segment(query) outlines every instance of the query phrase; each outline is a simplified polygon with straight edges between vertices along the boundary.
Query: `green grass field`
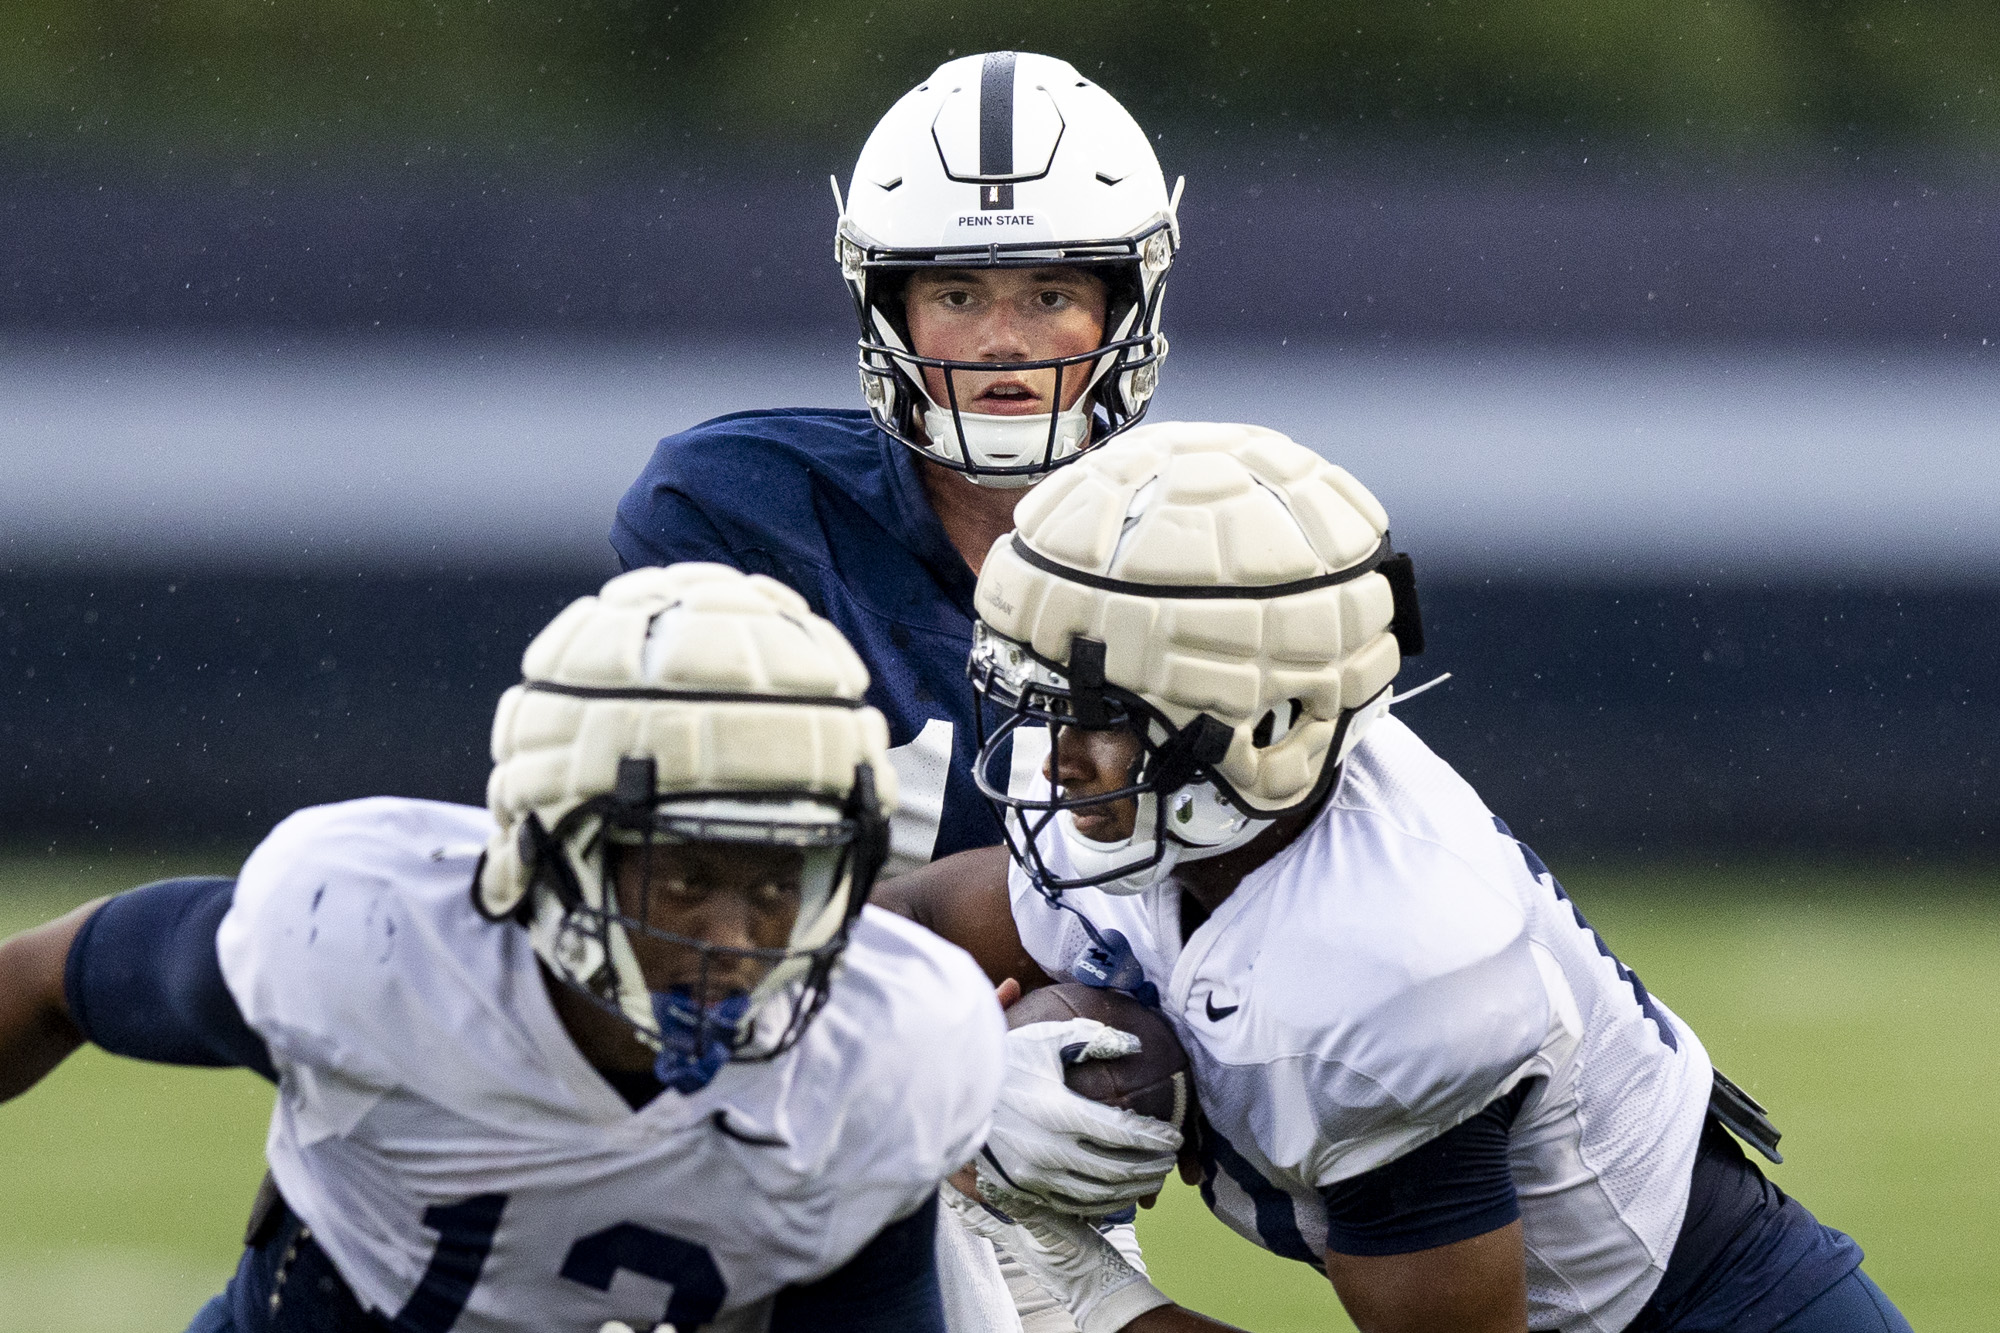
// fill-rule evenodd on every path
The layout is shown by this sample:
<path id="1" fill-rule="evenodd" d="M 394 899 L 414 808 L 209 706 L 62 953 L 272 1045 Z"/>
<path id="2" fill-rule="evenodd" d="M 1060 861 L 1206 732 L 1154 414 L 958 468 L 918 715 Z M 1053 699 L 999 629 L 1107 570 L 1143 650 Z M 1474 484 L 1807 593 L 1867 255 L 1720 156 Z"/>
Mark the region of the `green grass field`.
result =
<path id="1" fill-rule="evenodd" d="M 1779 1183 L 1864 1244 L 1871 1272 L 1924 1333 L 1988 1329 L 1995 1256 L 2000 1254 L 2000 1005 L 2000 875 L 1935 872 L 1675 869 L 1571 871 L 1564 879 L 1584 910 L 1646 983 L 1697 1028 L 1719 1064 L 1770 1106 L 1784 1131 L 1788 1164 L 1773 1170 Z M 252 1075 L 156 1068 L 84 1051 L 33 1092 L 0 1108 L 0 1333 L 177 1330 L 230 1273 L 260 1164 L 270 1090 Z M 1262 1333 L 1350 1328 L 1317 1275 L 1253 1249 L 1207 1217 L 1193 1191 L 1176 1186 L 1140 1227 L 1160 1285 L 1184 1302 Z M 85 863 L 19 856 L 0 860 L 0 937 L 55 914 L 78 901 L 162 874 L 231 868 L 213 858 Z"/>

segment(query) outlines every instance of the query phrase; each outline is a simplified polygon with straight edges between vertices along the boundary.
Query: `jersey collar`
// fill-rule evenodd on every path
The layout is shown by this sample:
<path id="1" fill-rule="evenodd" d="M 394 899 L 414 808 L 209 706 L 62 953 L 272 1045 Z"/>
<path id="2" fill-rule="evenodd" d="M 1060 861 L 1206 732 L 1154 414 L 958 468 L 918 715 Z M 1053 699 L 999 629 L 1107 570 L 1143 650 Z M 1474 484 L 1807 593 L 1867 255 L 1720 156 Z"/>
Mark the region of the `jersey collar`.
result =
<path id="1" fill-rule="evenodd" d="M 930 570 L 939 585 L 969 620 L 975 617 L 973 597 L 978 580 L 950 540 L 931 505 L 917 470 L 921 463 L 912 449 L 876 428 L 876 435 L 892 500 L 889 514 L 881 516 L 885 526 Z"/>

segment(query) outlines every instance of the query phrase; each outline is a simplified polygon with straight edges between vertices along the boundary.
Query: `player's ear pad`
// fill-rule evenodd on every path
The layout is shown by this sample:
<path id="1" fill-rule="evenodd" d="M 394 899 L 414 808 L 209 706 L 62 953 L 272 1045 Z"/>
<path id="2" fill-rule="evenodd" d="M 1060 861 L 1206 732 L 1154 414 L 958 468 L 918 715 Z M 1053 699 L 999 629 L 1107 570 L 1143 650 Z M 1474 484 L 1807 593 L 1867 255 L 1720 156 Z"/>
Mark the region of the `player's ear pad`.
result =
<path id="1" fill-rule="evenodd" d="M 1038 1022 L 1059 1022 L 1078 1017 L 1092 1019 L 1138 1036 L 1143 1048 L 1134 1055 L 1107 1060 L 1090 1060 L 1066 1066 L 1065 1085 L 1084 1097 L 1169 1122 L 1188 1135 L 1195 1113 L 1186 1053 L 1170 1025 L 1160 1015 L 1124 993 L 1070 982 L 1052 985 L 1027 993 L 1005 1012 L 1010 1029 Z"/>

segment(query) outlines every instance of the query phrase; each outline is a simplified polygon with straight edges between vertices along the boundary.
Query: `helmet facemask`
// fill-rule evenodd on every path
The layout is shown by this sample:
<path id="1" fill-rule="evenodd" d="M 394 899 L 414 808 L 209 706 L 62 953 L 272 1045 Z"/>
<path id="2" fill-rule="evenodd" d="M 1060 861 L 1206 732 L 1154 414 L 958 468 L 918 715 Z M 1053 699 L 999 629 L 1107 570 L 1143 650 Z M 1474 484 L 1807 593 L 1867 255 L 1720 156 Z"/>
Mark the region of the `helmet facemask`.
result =
<path id="1" fill-rule="evenodd" d="M 1165 218 L 1134 238 L 1061 245 L 1022 243 L 979 251 L 889 252 L 866 247 L 843 236 L 839 248 L 862 330 L 859 365 L 864 400 L 884 432 L 977 484 L 1004 489 L 1028 487 L 1085 449 L 1138 423 L 1149 405 L 1168 346 L 1158 322 L 1173 248 L 1171 225 Z M 976 362 L 921 355 L 913 347 L 904 303 L 910 278 L 925 270 L 1054 268 L 1082 268 L 1105 281 L 1105 330 L 1097 348 L 1071 355 L 1012 362 Z M 969 411 L 960 392 L 961 375 L 999 372 L 1053 372 L 1052 404 L 1061 405 L 1081 379 L 1083 387 L 1069 407 L 1046 413 L 1008 417 Z M 935 371 L 943 382 L 943 401 L 931 392 L 925 371 Z"/>
<path id="2" fill-rule="evenodd" d="M 1104 682 L 1104 644 L 1080 635 L 1072 638 L 1069 666 L 1059 667 L 979 623 L 969 669 L 976 693 L 1006 711 L 1006 718 L 988 735 L 984 709 L 977 713 L 976 783 L 1000 813 L 1009 850 L 1051 900 L 1071 889 L 1091 887 L 1113 894 L 1136 894 L 1165 879 L 1180 862 L 1211 858 L 1245 845 L 1273 823 L 1279 814 L 1251 813 L 1216 769 L 1230 746 L 1233 730 L 1205 713 L 1180 728 L 1140 695 Z M 1025 728 L 1046 727 L 1049 755 L 1057 755 L 1065 729 L 1126 731 L 1138 741 L 1128 778 L 1114 789 L 1082 797 L 1061 791 L 1054 782 L 1022 792 L 1012 780 L 1012 750 Z M 1131 833 L 1112 843 L 1089 838 L 1077 828 L 1076 816 L 1128 802 L 1134 805 Z M 1048 864 L 1039 844 L 1052 825 L 1062 842 L 1073 874 L 1063 875 Z M 1323 782 L 1301 806 L 1315 802 L 1329 784 Z"/>
<path id="3" fill-rule="evenodd" d="M 523 905 L 535 951 L 563 983 L 627 1025 L 656 1056 L 654 1072 L 664 1085 L 687 1094 L 703 1088 L 729 1061 L 767 1061 L 791 1049 L 824 1002 L 849 930 L 887 853 L 886 819 L 875 800 L 871 769 L 858 765 L 853 789 L 844 803 L 822 794 L 657 792 L 654 762 L 646 757 L 620 760 L 616 790 L 575 806 L 550 832 L 533 815 L 522 822 L 520 854 L 534 885 Z M 724 944 L 674 929 L 677 919 L 695 919 L 712 893 L 747 896 L 739 909 L 784 934 L 782 943 Z M 736 860 L 718 887 L 712 868 L 718 856 Z"/>

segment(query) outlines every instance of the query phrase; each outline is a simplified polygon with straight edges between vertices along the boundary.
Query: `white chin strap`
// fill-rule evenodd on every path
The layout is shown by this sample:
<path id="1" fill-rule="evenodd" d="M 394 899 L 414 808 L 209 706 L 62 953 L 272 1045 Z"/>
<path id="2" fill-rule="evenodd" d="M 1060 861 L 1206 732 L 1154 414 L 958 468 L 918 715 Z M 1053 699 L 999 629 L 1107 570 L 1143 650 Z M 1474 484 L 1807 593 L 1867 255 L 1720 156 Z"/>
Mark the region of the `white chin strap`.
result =
<path id="1" fill-rule="evenodd" d="M 1245 845 L 1275 821 L 1246 816 L 1226 803 L 1211 782 L 1190 783 L 1171 794 L 1168 798 L 1167 841 L 1162 848 L 1152 838 L 1155 796 L 1150 793 L 1140 796 L 1134 834 L 1116 842 L 1098 842 L 1078 833 L 1070 810 L 1058 811 L 1055 821 L 1071 864 L 1080 877 L 1104 873 L 1129 865 L 1134 869 L 1094 886 L 1116 897 L 1137 894 L 1166 879 L 1179 862 L 1213 858 Z"/>
<path id="2" fill-rule="evenodd" d="M 976 484 L 999 489 L 1018 489 L 1034 485 L 1052 467 L 1077 453 L 1091 431 L 1090 394 L 1078 398 L 1076 406 L 1056 417 L 1054 449 L 1049 450 L 1051 415 L 1000 416 L 959 411 L 958 415 L 928 402 L 923 415 L 923 427 L 934 451 L 980 470 L 964 474 Z M 1008 475 L 994 475 L 984 469 L 1041 466 L 1046 458 L 1048 463 L 1038 471 Z"/>
<path id="3" fill-rule="evenodd" d="M 1079 452 L 1089 440 L 1096 388 L 1120 358 L 1116 353 L 1096 356 L 1080 394 L 1071 408 L 1056 414 L 1054 446 L 1050 448 L 1051 415 L 1002 416 L 951 411 L 932 400 L 919 365 L 895 357 L 906 378 L 916 387 L 923 403 L 922 426 L 933 452 L 974 469 L 963 474 L 975 484 L 997 489 L 1023 489 L 1039 482 L 1056 466 Z M 872 308 L 870 319 L 876 335 L 886 347 L 907 353 L 907 345 L 881 310 Z M 1133 307 L 1107 341 L 1123 339 L 1136 322 L 1140 307 Z M 1021 467 L 1035 470 L 1011 475 L 994 475 L 986 469 Z"/>
<path id="4" fill-rule="evenodd" d="M 1108 873 L 1124 866 L 1132 869 L 1092 887 L 1112 896 L 1132 896 L 1167 878 L 1185 850 L 1172 838 L 1161 848 L 1152 837 L 1155 798 L 1150 792 L 1139 797 L 1134 834 L 1114 842 L 1101 842 L 1086 837 L 1076 829 L 1072 812 L 1066 809 L 1057 811 L 1055 822 L 1076 877 L 1083 878 Z"/>

